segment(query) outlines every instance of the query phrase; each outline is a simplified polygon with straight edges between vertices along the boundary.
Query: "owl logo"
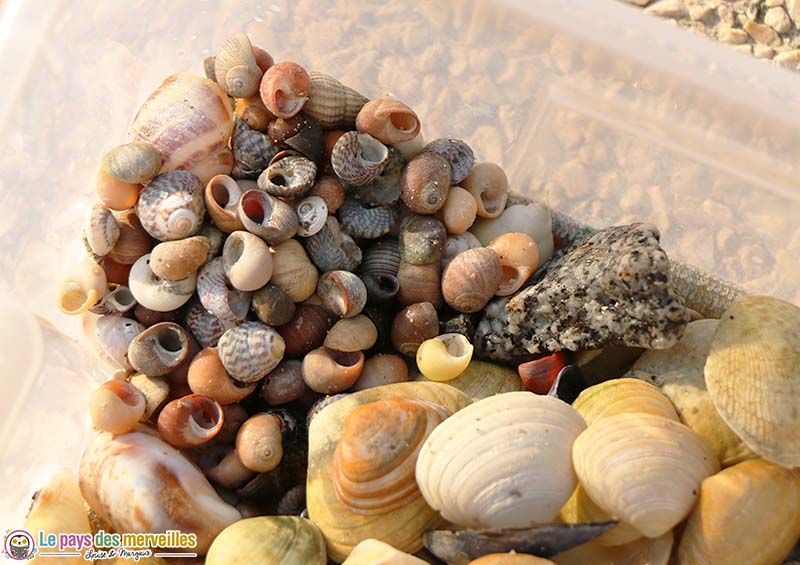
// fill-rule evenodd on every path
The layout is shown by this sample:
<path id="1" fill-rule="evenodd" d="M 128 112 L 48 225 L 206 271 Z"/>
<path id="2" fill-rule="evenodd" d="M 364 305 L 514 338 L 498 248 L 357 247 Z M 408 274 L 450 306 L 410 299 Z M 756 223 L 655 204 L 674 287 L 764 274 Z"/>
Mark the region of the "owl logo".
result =
<path id="1" fill-rule="evenodd" d="M 31 533 L 25 530 L 16 530 L 8 533 L 5 539 L 4 546 L 4 552 L 10 559 L 20 561 L 33 559 L 36 552 L 35 541 Z"/>

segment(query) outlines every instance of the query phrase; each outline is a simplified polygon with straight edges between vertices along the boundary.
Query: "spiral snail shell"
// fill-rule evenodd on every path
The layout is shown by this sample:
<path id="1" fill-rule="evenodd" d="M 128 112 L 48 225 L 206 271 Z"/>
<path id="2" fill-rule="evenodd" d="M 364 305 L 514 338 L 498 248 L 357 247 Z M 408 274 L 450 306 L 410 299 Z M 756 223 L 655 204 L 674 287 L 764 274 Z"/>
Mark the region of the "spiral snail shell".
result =
<path id="1" fill-rule="evenodd" d="M 138 303 L 145 307 L 158 312 L 166 312 L 178 309 L 191 299 L 197 286 L 197 276 L 195 272 L 185 278 L 175 281 L 167 281 L 156 276 L 150 266 L 150 254 L 141 256 L 132 267 L 129 276 L 129 284 L 130 290 Z"/>
<path id="2" fill-rule="evenodd" d="M 114 283 L 110 283 L 106 292 L 98 303 L 91 307 L 89 311 L 95 314 L 112 314 L 121 315 L 127 313 L 137 305 L 137 303 L 130 290 L 127 286 L 121 285 Z"/>
<path id="3" fill-rule="evenodd" d="M 320 123 L 323 128 L 331 129 L 341 127 L 352 127 L 360 110 L 368 102 L 366 98 L 353 89 L 344 85 L 334 77 L 317 72 L 310 72 L 309 76 L 310 86 L 308 99 L 303 108 L 305 113 Z"/>
<path id="4" fill-rule="evenodd" d="M 277 245 L 290 239 L 297 233 L 298 225 L 297 215 L 292 207 L 285 202 L 259 190 L 249 190 L 241 196 L 238 210 L 240 218 L 246 230 L 258 236 L 271 245 Z"/>
<path id="5" fill-rule="evenodd" d="M 496 253 L 492 250 L 487 248 L 475 248 L 463 252 L 455 257 L 445 269 L 442 278 L 442 293 L 445 300 L 450 306 L 461 312 L 476 312 L 484 308 L 490 299 L 496 294 L 502 279 L 501 265 Z"/>
<path id="6" fill-rule="evenodd" d="M 151 180 L 159 173 L 162 165 L 161 155 L 156 147 L 147 142 L 131 142 L 114 147 L 103 156 L 101 164 L 103 171 L 111 177 L 124 183 L 141 184 Z"/>
<path id="7" fill-rule="evenodd" d="M 188 310 L 184 319 L 185 324 L 202 347 L 212 347 L 216 346 L 219 339 L 226 330 L 236 325 L 237 323 L 220 320 L 208 312 L 203 305 L 199 303 L 194 303 Z"/>
<path id="8" fill-rule="evenodd" d="M 187 171 L 169 171 L 158 176 L 140 193 L 136 208 L 137 214 L 145 230 L 153 237 L 162 241 L 182 239 L 197 234 L 201 228 L 205 214 L 203 190 L 197 178 Z"/>
<path id="9" fill-rule="evenodd" d="M 202 304 L 212 315 L 221 320 L 234 323 L 243 320 L 249 311 L 251 293 L 235 289 L 229 289 L 225 273 L 225 257 L 218 257 L 213 259 L 201 269 L 197 278 L 197 292 Z"/>
<path id="10" fill-rule="evenodd" d="M 425 151 L 438 154 L 444 157 L 449 162 L 452 174 L 451 181 L 454 185 L 459 183 L 465 179 L 468 175 L 473 166 L 475 159 L 474 154 L 470 146 L 463 141 L 458 139 L 447 139 L 441 138 L 432 141 L 425 147 Z"/>
<path id="11" fill-rule="evenodd" d="M 121 434 L 132 430 L 145 413 L 145 399 L 141 392 L 134 386 L 124 380 L 109 380 L 93 391 L 89 401 L 89 412 L 93 425 L 96 429 L 114 434 Z"/>
<path id="12" fill-rule="evenodd" d="M 246 231 L 237 231 L 232 233 L 225 242 L 222 255 L 224 272 L 233 287 L 241 291 L 252 291 L 257 290 L 267 284 L 272 274 L 272 257 L 268 246 L 262 239 Z"/>
<path id="13" fill-rule="evenodd" d="M 363 252 L 363 259 L 357 271 L 366 288 L 369 302 L 386 302 L 396 295 L 399 290 L 397 275 L 400 264 L 400 255 L 397 240 L 393 238 L 384 238 L 378 240 Z"/>
<path id="14" fill-rule="evenodd" d="M 447 237 L 444 225 L 434 217 L 419 215 L 412 215 L 405 218 L 400 224 L 399 243 L 400 256 L 402 261 L 413 265 L 438 264 L 441 258 Z"/>
<path id="15" fill-rule="evenodd" d="M 400 180 L 405 163 L 405 161 L 399 151 L 393 146 L 388 146 L 389 156 L 386 164 L 381 174 L 365 185 L 351 187 L 352 193 L 363 203 L 374 206 L 392 206 L 400 197 Z"/>
<path id="16" fill-rule="evenodd" d="M 201 236 L 195 236 L 180 240 L 163 242 L 155 246 L 150 255 L 150 267 L 155 275 L 165 280 L 176 281 L 186 278 L 196 272 L 207 261 L 211 248 L 211 244 L 208 238 Z"/>
<path id="17" fill-rule="evenodd" d="M 354 238 L 363 239 L 375 239 L 389 233 L 397 222 L 399 217 L 398 211 L 393 207 L 367 207 L 359 201 L 353 198 L 347 198 L 339 210 L 339 217 L 342 229 Z"/>
<path id="18" fill-rule="evenodd" d="M 302 156 L 290 155 L 278 160 L 274 160 L 261 174 L 258 178 L 258 185 L 260 189 L 274 196 L 288 198 L 302 198 L 313 186 L 316 176 L 316 166 L 314 162 Z"/>
<path id="19" fill-rule="evenodd" d="M 434 214 L 444 206 L 451 183 L 451 167 L 446 158 L 434 152 L 423 152 L 410 160 L 403 170 L 400 181 L 400 194 L 403 201 L 412 211 L 418 214 Z"/>
<path id="20" fill-rule="evenodd" d="M 225 368 L 233 378 L 244 383 L 251 383 L 259 380 L 276 367 L 283 357 L 285 349 L 285 344 L 283 339 L 276 330 L 259 322 L 247 322 L 226 331 L 219 340 L 218 347 L 219 355 Z"/>
<path id="21" fill-rule="evenodd" d="M 177 324 L 170 322 L 160 322 L 146 329 L 133 338 L 129 345 L 128 360 L 134 369 L 149 376 L 161 376 L 166 375 L 183 363 L 187 359 L 189 352 L 189 338 L 184 329 Z"/>
<path id="22" fill-rule="evenodd" d="M 321 230 L 315 234 L 305 239 L 304 246 L 315 266 L 322 271 L 345 270 L 354 270 L 361 263 L 362 253 L 360 248 L 349 235 L 342 233 L 338 222 L 335 217 L 329 216 Z"/>
<path id="23" fill-rule="evenodd" d="M 109 254 L 114 247 L 120 235 L 120 228 L 118 223 L 110 209 L 106 208 L 102 203 L 96 202 L 91 207 L 84 226 L 83 235 L 84 241 L 88 252 L 97 260 Z"/>
<path id="24" fill-rule="evenodd" d="M 237 117 L 234 122 L 234 127 L 231 139 L 231 146 L 234 158 L 234 164 L 230 174 L 237 179 L 256 179 L 268 165 L 271 159 L 279 152 L 279 148 L 273 143 L 267 135 L 257 130 L 252 129 L 242 120 Z"/>
<path id="25" fill-rule="evenodd" d="M 252 46 L 247 36 L 243 33 L 239 32 L 224 42 L 214 61 L 214 75 L 217 82 L 227 94 L 236 98 L 245 98 L 255 95 L 258 91 L 263 74 L 257 63 Z"/>
<path id="26" fill-rule="evenodd" d="M 328 215 L 328 208 L 324 199 L 318 196 L 308 196 L 299 202 L 296 207 L 299 225 L 298 230 L 298 234 L 302 237 L 309 237 L 319 232 L 326 223 Z"/>
<path id="27" fill-rule="evenodd" d="M 356 186 L 364 185 L 372 181 L 382 173 L 389 159 L 389 151 L 387 147 L 369 134 L 362 134 L 354 131 L 350 131 L 342 135 L 335 144 L 331 157 L 331 164 L 336 175 L 348 184 Z"/>
<path id="28" fill-rule="evenodd" d="M 311 85 L 309 75 L 303 67 L 293 62 L 280 62 L 271 66 L 264 74 L 259 89 L 262 100 L 269 111 L 276 116 L 282 118 L 291 118 L 300 112 L 310 95 Z"/>
<path id="29" fill-rule="evenodd" d="M 97 320 L 95 330 L 98 350 L 102 356 L 118 367 L 127 371 L 133 370 L 128 358 L 129 345 L 133 339 L 145 329 L 143 325 L 131 319 L 113 315 L 102 315 Z"/>
<path id="30" fill-rule="evenodd" d="M 292 318 L 296 308 L 293 300 L 279 287 L 274 284 L 268 284 L 253 293 L 252 298 L 252 308 L 259 320 L 268 325 L 277 326 L 281 326 L 289 322 Z"/>
<path id="31" fill-rule="evenodd" d="M 420 130 L 420 124 L 419 119 L 412 109 L 398 100 L 389 98 L 379 98 L 367 102 L 361 109 L 356 118 L 356 126 L 359 132 L 368 133 L 383 143 L 388 144 L 395 144 L 408 141 L 416 137 Z"/>
<path id="32" fill-rule="evenodd" d="M 291 239 L 273 248 L 273 272 L 270 282 L 282 290 L 293 302 L 301 302 L 307 299 L 315 293 L 318 280 L 318 271 L 301 245 L 297 240 Z"/>
<path id="33" fill-rule="evenodd" d="M 358 276 L 348 271 L 337 270 L 325 273 L 319 278 L 317 293 L 321 298 L 325 306 L 329 311 L 342 318 L 350 318 L 360 314 L 366 304 L 367 298 L 367 293 L 365 285 Z"/>
<path id="34" fill-rule="evenodd" d="M 105 270 L 89 257 L 85 257 L 82 261 L 71 268 L 59 284 L 58 291 L 58 306 L 65 314 L 74 315 L 80 314 L 88 310 L 97 304 L 107 292 L 107 278 Z"/>

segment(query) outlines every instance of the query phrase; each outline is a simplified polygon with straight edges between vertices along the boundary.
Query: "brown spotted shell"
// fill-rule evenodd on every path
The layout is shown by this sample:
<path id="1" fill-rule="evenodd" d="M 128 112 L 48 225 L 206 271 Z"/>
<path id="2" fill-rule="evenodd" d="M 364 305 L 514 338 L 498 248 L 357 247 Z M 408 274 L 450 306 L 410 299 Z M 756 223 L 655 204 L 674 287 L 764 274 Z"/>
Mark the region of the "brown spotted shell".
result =
<path id="1" fill-rule="evenodd" d="M 279 160 L 272 162 L 261 174 L 258 178 L 258 185 L 260 189 L 275 197 L 294 198 L 301 198 L 310 190 L 314 183 L 317 169 L 314 162 L 302 156 L 289 155 Z"/>
<path id="2" fill-rule="evenodd" d="M 246 383 L 258 381 L 276 367 L 283 357 L 285 349 L 284 339 L 271 327 L 259 322 L 246 322 L 225 332 L 218 342 L 218 352 L 225 368 L 234 379 Z"/>
<path id="3" fill-rule="evenodd" d="M 400 194 L 403 201 L 413 212 L 420 214 L 433 214 L 443 207 L 446 201 L 448 191 L 452 183 L 451 174 L 451 166 L 445 157 L 433 152 L 423 152 L 410 160 L 403 170 L 400 182 Z"/>
<path id="4" fill-rule="evenodd" d="M 163 242 L 153 248 L 150 259 L 150 268 L 156 276 L 169 281 L 176 281 L 186 278 L 199 269 L 205 262 L 209 255 L 211 245 L 208 238 L 201 236 L 195 236 L 180 240 Z"/>
<path id="5" fill-rule="evenodd" d="M 475 156 L 470 146 L 463 141 L 458 139 L 449 139 L 441 138 L 432 141 L 425 147 L 425 151 L 438 154 L 446 158 L 450 165 L 452 173 L 451 184 L 458 184 L 467 177 L 475 161 Z"/>
<path id="6" fill-rule="evenodd" d="M 368 102 L 366 98 L 353 89 L 344 85 L 333 77 L 317 72 L 309 72 L 310 86 L 309 97 L 304 106 L 304 112 L 319 122 L 323 128 L 352 127 L 360 110 Z"/>
<path id="7" fill-rule="evenodd" d="M 187 171 L 179 170 L 160 174 L 140 193 L 136 208 L 137 214 L 145 230 L 153 237 L 161 241 L 167 241 L 181 239 L 194 235 L 200 231 L 205 215 L 205 207 L 202 186 L 196 177 Z"/>

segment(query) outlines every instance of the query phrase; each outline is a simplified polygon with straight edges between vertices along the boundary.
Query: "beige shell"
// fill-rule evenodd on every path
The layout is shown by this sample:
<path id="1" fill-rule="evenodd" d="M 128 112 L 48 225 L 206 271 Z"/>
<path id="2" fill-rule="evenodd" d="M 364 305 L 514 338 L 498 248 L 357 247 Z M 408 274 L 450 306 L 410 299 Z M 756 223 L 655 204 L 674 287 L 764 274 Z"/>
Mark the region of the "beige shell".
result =
<path id="1" fill-rule="evenodd" d="M 678 422 L 679 418 L 670 400 L 654 386 L 638 379 L 623 378 L 609 380 L 590 387 L 581 392 L 577 399 L 573 403 L 573 407 L 581 414 L 588 426 L 602 418 L 619 414 L 632 413 L 643 413 L 656 415 Z"/>
<path id="2" fill-rule="evenodd" d="M 110 177 L 122 182 L 134 184 L 144 183 L 155 177 L 160 171 L 162 164 L 161 156 L 157 148 L 148 142 L 132 142 L 117 146 L 107 152 L 102 158 L 101 167 Z"/>
<path id="3" fill-rule="evenodd" d="M 448 333 L 437 336 L 422 343 L 418 349 L 416 355 L 417 366 L 422 374 L 429 379 L 435 381 L 450 381 L 462 374 L 469 364 L 472 357 L 473 347 L 465 335 L 454 333 Z"/>
<path id="4" fill-rule="evenodd" d="M 574 524 L 598 522 L 604 522 L 612 518 L 592 501 L 581 484 L 578 485 L 574 492 L 559 512 L 559 517 L 564 523 Z M 617 525 L 594 540 L 598 544 L 604 546 L 615 546 L 627 544 L 643 537 L 641 533 L 632 526 L 620 521 Z"/>
<path id="5" fill-rule="evenodd" d="M 537 243 L 541 265 L 553 255 L 554 249 L 554 244 L 551 213 L 549 208 L 541 204 L 535 203 L 528 204 L 516 204 L 508 207 L 496 218 L 478 218 L 469 230 L 478 238 L 482 245 L 489 245 L 491 241 L 508 232 L 527 233 Z"/>
<path id="6" fill-rule="evenodd" d="M 385 542 L 375 539 L 370 538 L 362 541 L 354 547 L 352 551 L 342 565 L 425 565 L 428 563 L 412 555 L 400 551 Z"/>
<path id="7" fill-rule="evenodd" d="M 86 248 L 97 259 L 108 255 L 114 247 L 120 235 L 120 227 L 112 212 L 101 203 L 96 201 L 91 207 L 84 226 L 83 235 Z"/>
<path id="8" fill-rule="evenodd" d="M 457 311 L 467 313 L 476 312 L 484 308 L 488 302 L 498 291 L 502 278 L 501 264 L 495 252 L 487 248 L 477 248 L 467 250 L 456 256 L 445 269 L 442 276 L 442 292 L 445 302 Z"/>
<path id="9" fill-rule="evenodd" d="M 82 261 L 70 268 L 59 284 L 57 300 L 59 307 L 65 314 L 76 315 L 85 312 L 98 303 L 107 291 L 107 278 L 104 269 L 90 257 L 85 257 Z"/>
<path id="10" fill-rule="evenodd" d="M 236 451 L 242 464 L 252 471 L 262 473 L 271 471 L 279 465 L 283 457 L 282 430 L 283 423 L 279 417 L 268 413 L 259 413 L 248 418 L 239 428 L 236 439 Z"/>
<path id="11" fill-rule="evenodd" d="M 454 387 L 476 400 L 503 393 L 523 390 L 522 383 L 518 375 L 514 370 L 504 366 L 484 361 L 473 359 L 462 373 L 454 379 L 447 381 L 446 384 Z M 414 381 L 427 381 L 423 374 L 414 377 Z"/>
<path id="12" fill-rule="evenodd" d="M 179 240 L 196 234 L 201 230 L 205 215 L 205 207 L 202 186 L 196 177 L 183 170 L 163 172 L 154 179 L 141 191 L 136 206 L 136 212 L 144 229 L 153 237 L 161 241 Z"/>
<path id="13" fill-rule="evenodd" d="M 141 392 L 145 399 L 145 410 L 140 420 L 144 422 L 148 421 L 151 417 L 165 402 L 169 395 L 170 389 L 169 382 L 166 378 L 156 377 L 151 377 L 142 373 L 137 373 L 132 375 L 129 382 Z"/>
<path id="14" fill-rule="evenodd" d="M 159 243 L 152 249 L 150 257 L 150 268 L 156 276 L 169 281 L 177 281 L 185 278 L 195 273 L 207 261 L 211 248 L 211 244 L 208 238 L 201 236 L 195 236 L 184 239 Z"/>
<path id="15" fill-rule="evenodd" d="M 496 253 L 500 262 L 501 270 L 501 280 L 496 296 L 509 296 L 521 288 L 539 266 L 539 251 L 535 240 L 526 233 L 507 233 L 493 240 L 488 247 Z"/>
<path id="16" fill-rule="evenodd" d="M 434 403 L 453 413 L 469 404 L 469 399 L 454 388 L 438 383 L 399 383 L 372 388 L 351 394 L 330 404 L 317 413 L 311 421 L 309 432 L 309 461 L 307 485 L 307 506 L 310 519 L 320 527 L 326 540 L 329 558 L 341 562 L 359 542 L 369 538 L 379 539 L 405 552 L 414 552 L 422 548 L 422 535 L 424 531 L 442 526 L 442 519 L 420 496 L 408 504 L 391 512 L 379 515 L 363 515 L 352 512 L 338 500 L 333 484 L 332 468 L 336 450 L 344 431 L 345 418 L 355 407 L 381 400 L 402 397 L 414 398 Z"/>
<path id="17" fill-rule="evenodd" d="M 358 315 L 351 318 L 342 319 L 336 322 L 328 332 L 324 341 L 324 345 L 329 348 L 341 351 L 349 352 L 369 349 L 376 343 L 378 336 L 377 328 L 374 323 L 365 315 Z"/>
<path id="18" fill-rule="evenodd" d="M 179 73 L 170 76 L 148 97 L 133 120 L 129 137 L 130 141 L 148 141 L 158 149 L 163 160 L 161 172 L 184 168 L 194 174 L 204 183 L 216 174 L 229 173 L 233 165 L 233 155 L 227 147 L 233 127 L 233 111 L 227 95 L 215 82 L 187 73 Z"/>
<path id="19" fill-rule="evenodd" d="M 97 196 L 101 203 L 106 207 L 116 211 L 121 211 L 129 209 L 135 205 L 140 191 L 142 187 L 138 184 L 126 183 L 113 178 L 101 167 L 98 171 L 95 181 L 95 188 Z"/>
<path id="20" fill-rule="evenodd" d="M 226 331 L 219 340 L 218 347 L 219 354 L 225 368 L 233 378 L 244 383 L 251 383 L 259 380 L 277 366 L 283 358 L 285 347 L 284 339 L 271 327 L 259 322 L 246 322 Z"/>
<path id="21" fill-rule="evenodd" d="M 137 335 L 146 329 L 143 325 L 132 319 L 114 315 L 103 315 L 97 319 L 95 328 L 98 352 L 103 357 L 116 366 L 127 371 L 133 369 L 128 360 L 129 344 Z"/>
<path id="22" fill-rule="evenodd" d="M 775 298 L 760 296 L 747 296 L 737 300 L 722 316 L 713 339 L 705 367 L 705 378 L 709 394 L 722 418 L 750 448 L 762 457 L 786 467 L 800 467 L 800 307 Z"/>
<path id="23" fill-rule="evenodd" d="M 101 315 L 106 314 L 115 314 L 120 315 L 125 314 L 135 307 L 137 303 L 128 287 L 114 283 L 110 283 L 106 292 L 103 297 L 96 305 L 89 309 L 90 312 Z"/>
<path id="24" fill-rule="evenodd" d="M 234 231 L 226 240 L 223 250 L 223 265 L 226 276 L 234 288 L 243 291 L 255 291 L 266 285 L 271 277 L 272 273 L 272 256 L 269 248 L 263 240 L 253 234 L 243 231 Z"/>
<path id="25" fill-rule="evenodd" d="M 221 230 L 228 233 L 238 230 L 243 230 L 244 226 L 239 216 L 238 205 L 242 195 L 243 191 L 239 183 L 228 175 L 221 174 L 215 176 L 208 181 L 204 194 L 205 203 L 208 214 L 216 226 Z"/>
<path id="26" fill-rule="evenodd" d="M 401 356 L 393 354 L 378 354 L 366 360 L 361 374 L 357 380 L 349 390 L 353 392 L 373 387 L 409 381 L 408 368 Z"/>
<path id="27" fill-rule="evenodd" d="M 447 233 L 455 235 L 462 234 L 470 228 L 476 219 L 477 207 L 475 199 L 469 192 L 459 186 L 454 186 L 449 189 L 445 203 L 439 214 L 447 230 Z"/>
<path id="28" fill-rule="evenodd" d="M 186 304 L 193 295 L 197 285 L 197 274 L 194 273 L 183 279 L 176 281 L 169 281 L 161 279 L 155 275 L 150 267 L 150 254 L 145 254 L 136 261 L 131 269 L 129 277 L 129 287 L 137 302 L 146 308 L 160 312 L 166 312 L 174 310 Z"/>
<path id="29" fill-rule="evenodd" d="M 419 119 L 412 109 L 398 100 L 390 98 L 378 98 L 367 102 L 361 109 L 356 118 L 356 126 L 359 132 L 369 134 L 385 144 L 395 144 L 409 141 L 416 137 L 420 130 L 420 123 Z"/>
<path id="30" fill-rule="evenodd" d="M 298 230 L 298 235 L 302 237 L 309 237 L 319 232 L 325 225 L 329 212 L 326 202 L 322 197 L 316 196 L 309 196 L 297 203 L 296 210 L 299 225 Z"/>
<path id="31" fill-rule="evenodd" d="M 239 32 L 225 41 L 215 58 L 214 73 L 216 81 L 227 94 L 236 98 L 246 98 L 255 95 L 258 91 L 263 73 L 257 64 L 252 45 L 244 33 Z"/>
<path id="32" fill-rule="evenodd" d="M 669 565 L 673 547 L 673 531 L 668 532 L 657 538 L 650 538 L 644 537 L 627 544 L 611 547 L 602 545 L 595 540 L 575 547 L 552 557 L 553 562 L 559 565 L 628 565 L 637 564 L 660 565 Z"/>
<path id="33" fill-rule="evenodd" d="M 246 230 L 258 236 L 273 246 L 277 245 L 290 239 L 297 233 L 298 225 L 298 219 L 293 206 L 258 189 L 253 189 L 245 192 L 240 199 L 238 207 L 238 214 Z"/>
<path id="34" fill-rule="evenodd" d="M 367 302 L 367 293 L 365 285 L 358 276 L 348 271 L 337 270 L 328 272 L 319 277 L 317 292 L 327 309 L 334 314 L 343 318 L 351 318 L 360 314 Z"/>
<path id="35" fill-rule="evenodd" d="M 179 325 L 172 322 L 160 322 L 149 327 L 135 337 L 130 343 L 128 353 L 128 360 L 134 369 L 149 376 L 164 376 L 171 372 L 185 361 L 189 354 L 189 337 L 186 331 Z"/>
<path id="36" fill-rule="evenodd" d="M 162 438 L 171 445 L 178 448 L 188 448 L 197 446 L 210 441 L 218 434 L 224 421 L 224 414 L 220 404 L 212 399 L 200 394 L 189 394 L 170 401 L 161 411 L 158 417 L 157 424 L 158 431 Z"/>
<path id="37" fill-rule="evenodd" d="M 600 419 L 587 428 L 577 439 L 573 447 L 573 463 L 578 477 L 590 498 L 607 513 L 620 519 L 634 527 L 647 537 L 656 538 L 667 532 L 687 516 L 695 502 L 701 481 L 719 470 L 719 466 L 713 453 L 697 435 L 684 425 L 661 416 L 643 413 L 623 413 Z M 637 465 L 628 464 L 635 458 Z"/>
<path id="38" fill-rule="evenodd" d="M 457 525 L 468 528 L 518 528 L 552 520 L 576 487 L 571 451 L 573 442 L 586 427 L 579 413 L 557 398 L 520 391 L 500 394 L 483 399 L 456 413 L 436 428 L 424 444 L 417 461 L 416 476 L 423 495 L 430 505 L 441 512 L 443 517 Z"/>
<path id="39" fill-rule="evenodd" d="M 295 516 L 260 516 L 241 520 L 223 530 L 217 537 L 209 550 L 205 561 L 205 565 L 227 565 L 236 564 L 259 565 L 325 565 L 327 561 L 324 540 L 318 528 L 311 521 Z"/>
<path id="40" fill-rule="evenodd" d="M 473 165 L 468 174 L 461 184 L 473 197 L 477 204 L 477 215 L 483 218 L 498 218 L 505 209 L 509 191 L 509 184 L 504 169 L 493 163 L 485 162 Z"/>
<path id="41" fill-rule="evenodd" d="M 240 401 L 254 391 L 257 383 L 247 385 L 233 380 L 224 367 L 216 347 L 207 347 L 198 352 L 191 361 L 188 368 L 187 381 L 192 392 L 206 396 L 216 401 L 223 406 Z"/>
<path id="42" fill-rule="evenodd" d="M 316 291 L 318 279 L 318 271 L 309 258 L 302 246 L 297 240 L 291 239 L 273 248 L 273 271 L 270 282 L 279 288 L 295 302 L 301 302 L 312 296 Z"/>
<path id="43" fill-rule="evenodd" d="M 687 523 L 678 548 L 677 556 L 680 563 L 746 563 L 752 565 L 765 565 L 779 563 L 785 559 L 800 536 L 800 469 L 789 470 L 764 460 L 753 460 L 740 463 L 704 480 L 700 488 L 700 497 Z"/>
<path id="44" fill-rule="evenodd" d="M 334 394 L 345 391 L 353 385 L 360 375 L 364 365 L 364 355 L 363 351 L 347 352 L 334 350 L 323 346 L 310 351 L 304 356 L 302 367 L 303 379 L 310 389 L 323 394 Z"/>
<path id="45" fill-rule="evenodd" d="M 133 385 L 123 380 L 112 379 L 102 384 L 93 391 L 89 399 L 88 408 L 93 427 L 99 430 L 115 434 L 126 433 L 135 427 L 144 414 L 146 406 L 146 401 L 142 393 Z"/>
<path id="46" fill-rule="evenodd" d="M 322 127 L 328 129 L 340 127 L 354 127 L 356 117 L 361 109 L 368 100 L 353 89 L 344 85 L 333 77 L 317 72 L 309 72 L 310 90 L 308 99 L 303 107 L 304 113 L 319 122 Z"/>

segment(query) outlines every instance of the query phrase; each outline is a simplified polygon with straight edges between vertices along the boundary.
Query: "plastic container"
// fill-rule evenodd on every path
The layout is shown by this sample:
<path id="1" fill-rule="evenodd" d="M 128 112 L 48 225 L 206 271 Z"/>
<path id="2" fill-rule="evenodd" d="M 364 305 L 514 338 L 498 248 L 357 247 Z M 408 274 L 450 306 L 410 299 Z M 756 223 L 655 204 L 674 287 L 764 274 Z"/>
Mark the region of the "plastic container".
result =
<path id="1" fill-rule="evenodd" d="M 79 321 L 62 315 L 54 304 L 54 287 L 62 272 L 81 255 L 80 222 L 94 197 L 93 180 L 102 152 L 125 139 L 129 122 L 143 100 L 168 75 L 182 70 L 202 74 L 202 58 L 212 54 L 226 37 L 240 29 L 277 57 L 333 74 L 370 97 L 387 94 L 401 98 L 421 115 L 425 137 L 459 137 L 469 141 L 481 159 L 496 161 L 507 169 L 513 188 L 596 226 L 641 220 L 657 224 L 668 253 L 749 288 L 800 303 L 800 81 L 797 74 L 758 61 L 614 1 L 552 0 L 443 0 L 415 5 L 390 0 L 321 2 L 317 0 L 126 1 L 54 0 L 43 2 L 3 1 L 0 23 L 0 72 L 6 86 L 0 93 L 0 244 L 2 410 L 0 482 L 0 524 L 19 526 L 30 495 L 56 466 L 76 464 L 90 429 L 84 405 L 93 384 L 109 374 L 88 363 Z"/>

